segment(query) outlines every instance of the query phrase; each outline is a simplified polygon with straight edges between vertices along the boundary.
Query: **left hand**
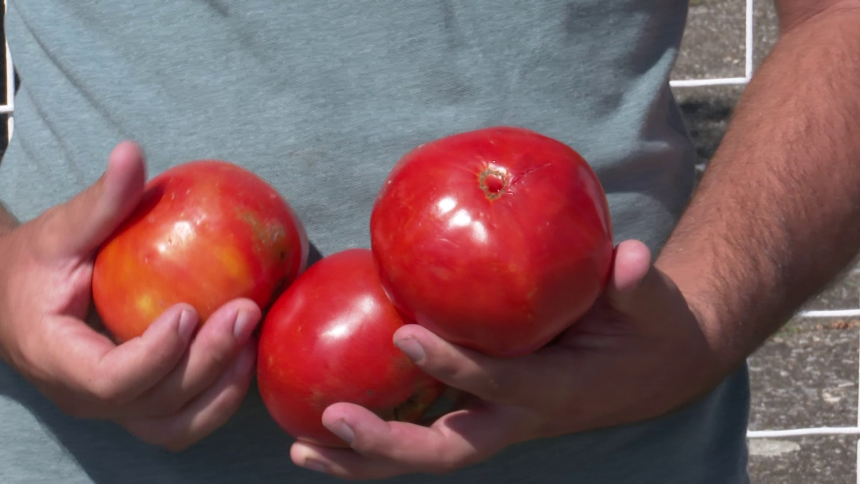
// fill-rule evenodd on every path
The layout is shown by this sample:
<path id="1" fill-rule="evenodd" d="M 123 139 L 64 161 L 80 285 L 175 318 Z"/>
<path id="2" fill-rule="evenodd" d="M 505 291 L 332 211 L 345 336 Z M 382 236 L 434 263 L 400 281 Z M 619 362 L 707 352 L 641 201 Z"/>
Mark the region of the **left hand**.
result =
<path id="1" fill-rule="evenodd" d="M 418 325 L 405 325 L 394 334 L 394 343 L 424 371 L 469 395 L 465 407 L 444 415 L 428 427 L 400 422 L 386 422 L 360 406 L 341 402 L 328 407 L 322 417 L 325 426 L 351 444 L 351 449 L 332 449 L 297 441 L 291 449 L 291 458 L 298 465 L 348 479 L 376 479 L 417 472 L 444 473 L 478 462 L 518 442 L 640 421 L 661 415 L 692 401 L 716 386 L 729 369 L 722 369 L 696 315 L 672 280 L 651 265 L 651 255 L 645 244 L 629 240 L 617 246 L 612 276 L 605 294 L 592 310 L 553 343 L 534 353 L 514 358 L 500 359 L 450 344 Z"/>

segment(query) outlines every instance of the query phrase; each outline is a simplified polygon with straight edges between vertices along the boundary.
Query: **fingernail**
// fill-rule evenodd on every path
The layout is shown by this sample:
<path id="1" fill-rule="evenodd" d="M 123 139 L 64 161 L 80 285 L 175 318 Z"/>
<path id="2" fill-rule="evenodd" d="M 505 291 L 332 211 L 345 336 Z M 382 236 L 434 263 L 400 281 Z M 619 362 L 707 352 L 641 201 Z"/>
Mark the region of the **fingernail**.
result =
<path id="1" fill-rule="evenodd" d="M 178 332 L 184 339 L 189 340 L 193 333 L 196 326 L 196 319 L 193 313 L 187 309 L 183 309 L 181 312 L 178 325 Z"/>
<path id="2" fill-rule="evenodd" d="M 394 343 L 402 352 L 414 362 L 418 362 L 426 357 L 424 349 L 414 337 L 408 337 L 397 341 Z"/>
<path id="3" fill-rule="evenodd" d="M 243 310 L 239 310 L 234 325 L 234 335 L 237 340 L 244 341 L 250 336 L 256 324 L 256 321 L 253 315 L 248 312 Z"/>
<path id="4" fill-rule="evenodd" d="M 330 426 L 326 426 L 330 431 L 343 440 L 350 444 L 354 441 L 355 435 L 353 431 L 346 422 L 342 418 Z"/>
<path id="5" fill-rule="evenodd" d="M 307 469 L 319 472 L 328 472 L 328 466 L 324 463 L 318 460 L 312 458 L 308 458 L 303 462 L 303 467 L 307 468 Z"/>

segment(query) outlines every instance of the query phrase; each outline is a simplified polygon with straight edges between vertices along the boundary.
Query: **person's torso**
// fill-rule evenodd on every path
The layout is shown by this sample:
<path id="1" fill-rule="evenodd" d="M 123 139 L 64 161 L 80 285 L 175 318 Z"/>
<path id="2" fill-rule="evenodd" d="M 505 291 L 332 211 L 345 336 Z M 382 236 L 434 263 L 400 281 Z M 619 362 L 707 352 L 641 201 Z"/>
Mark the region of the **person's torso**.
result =
<path id="1" fill-rule="evenodd" d="M 381 183 L 399 157 L 418 144 L 453 133 L 496 125 L 524 126 L 568 143 L 593 165 L 608 194 L 616 239 L 640 238 L 657 251 L 686 203 L 693 181 L 693 151 L 667 83 L 684 27 L 687 3 L 681 0 L 383 1 L 166 0 L 145 2 L 125 0 L 30 0 L 11 2 L 5 26 L 22 85 L 16 98 L 15 133 L 0 166 L 0 197 L 21 219 L 29 219 L 80 191 L 100 176 L 111 148 L 122 139 L 135 139 L 146 150 L 150 176 L 191 159 L 218 158 L 238 163 L 258 173 L 284 194 L 306 225 L 311 242 L 325 255 L 348 247 L 369 247 L 368 226 L 371 207 Z M 116 482 L 322 482 L 326 480 L 290 464 L 288 452 L 290 438 L 274 426 L 253 387 L 242 409 L 225 427 L 185 453 L 174 455 L 140 444 L 115 425 L 67 419 L 6 366 L 0 367 L 0 482 Z M 745 482 L 746 380 L 742 372 L 697 406 L 650 423 L 525 444 L 486 463 L 443 478 L 439 482 Z M 419 482 L 414 475 L 401 482 Z"/>

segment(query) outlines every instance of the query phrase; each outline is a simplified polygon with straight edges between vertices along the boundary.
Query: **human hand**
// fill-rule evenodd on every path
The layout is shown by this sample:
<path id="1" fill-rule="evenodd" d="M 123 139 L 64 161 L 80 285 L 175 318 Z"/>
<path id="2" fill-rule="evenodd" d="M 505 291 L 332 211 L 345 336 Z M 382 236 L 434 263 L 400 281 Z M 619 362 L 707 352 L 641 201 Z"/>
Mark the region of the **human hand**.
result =
<path id="1" fill-rule="evenodd" d="M 638 241 L 626 241 L 617 247 L 611 280 L 604 295 L 591 311 L 551 344 L 532 354 L 508 359 L 498 359 L 448 343 L 417 324 L 405 326 L 395 333 L 394 342 L 426 372 L 469 396 L 464 407 L 443 416 L 428 427 L 405 423 L 384 421 L 362 407 L 346 403 L 331 405 L 323 414 L 323 424 L 350 444 L 352 449 L 332 449 L 296 442 L 291 449 L 292 460 L 299 465 L 348 479 L 383 478 L 416 472 L 445 473 L 480 461 L 518 442 L 634 422 L 655 417 L 687 404 L 716 386 L 729 369 L 721 369 L 693 310 L 670 279 L 651 265 L 649 249 Z"/>
<path id="2" fill-rule="evenodd" d="M 178 451 L 205 437 L 226 421 L 239 406 L 252 379 L 256 352 L 252 334 L 261 316 L 260 308 L 252 301 L 238 298 L 218 309 L 197 332 L 200 316 L 187 304 L 174 305 L 157 318 L 143 335 L 118 345 L 85 322 L 91 303 L 92 268 L 96 249 L 134 209 L 142 197 L 145 180 L 144 157 L 134 143 L 121 143 L 111 154 L 106 173 L 93 185 L 68 202 L 46 211 L 42 216 L 0 237 L 0 355 L 66 413 L 78 417 L 114 420 L 141 440 Z"/>

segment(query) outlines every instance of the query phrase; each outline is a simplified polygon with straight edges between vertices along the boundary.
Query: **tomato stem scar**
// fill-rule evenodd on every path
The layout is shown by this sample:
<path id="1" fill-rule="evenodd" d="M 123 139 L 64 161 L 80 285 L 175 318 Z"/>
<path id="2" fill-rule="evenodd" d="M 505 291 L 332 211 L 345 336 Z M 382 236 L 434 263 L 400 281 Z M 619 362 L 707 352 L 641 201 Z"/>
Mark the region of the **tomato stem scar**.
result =
<path id="1" fill-rule="evenodd" d="M 508 178 L 505 171 L 493 168 L 486 168 L 479 176 L 479 186 L 484 192 L 488 199 L 493 200 L 505 193 L 505 190 L 508 186 Z"/>

